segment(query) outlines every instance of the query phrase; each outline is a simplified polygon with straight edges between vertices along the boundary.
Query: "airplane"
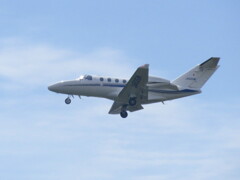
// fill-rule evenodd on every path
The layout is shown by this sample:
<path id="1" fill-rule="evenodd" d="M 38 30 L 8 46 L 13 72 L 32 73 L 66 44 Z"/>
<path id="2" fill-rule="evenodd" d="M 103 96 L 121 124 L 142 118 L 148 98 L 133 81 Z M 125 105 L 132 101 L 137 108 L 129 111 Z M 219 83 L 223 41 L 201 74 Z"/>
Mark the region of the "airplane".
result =
<path id="1" fill-rule="evenodd" d="M 219 57 L 211 57 L 211 58 L 193 68 L 184 74 L 172 81 L 162 78 L 153 76 L 149 76 L 149 64 L 146 64 L 138 68 L 129 80 L 124 79 L 87 75 L 83 75 L 74 80 L 64 81 L 59 82 L 48 87 L 49 90 L 58 93 L 67 94 L 68 96 L 65 100 L 66 105 L 71 103 L 71 98 L 75 95 L 80 96 L 106 98 L 114 101 L 109 113 L 110 114 L 120 114 L 121 118 L 125 118 L 129 115 L 127 111 L 132 112 L 143 109 L 142 105 L 147 104 L 160 102 L 164 103 L 166 101 L 193 95 L 201 93 L 201 89 L 206 82 L 219 67 L 218 63 L 220 59 Z"/>

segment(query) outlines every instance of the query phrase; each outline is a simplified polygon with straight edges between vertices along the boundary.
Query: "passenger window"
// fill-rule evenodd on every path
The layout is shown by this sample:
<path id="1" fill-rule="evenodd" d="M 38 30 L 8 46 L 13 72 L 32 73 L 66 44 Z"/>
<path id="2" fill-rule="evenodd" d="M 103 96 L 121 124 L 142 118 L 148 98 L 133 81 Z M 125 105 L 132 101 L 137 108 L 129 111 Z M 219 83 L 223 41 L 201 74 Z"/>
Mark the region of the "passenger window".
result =
<path id="1" fill-rule="evenodd" d="M 123 80 L 124 85 L 127 81 L 125 80 Z"/>
<path id="2" fill-rule="evenodd" d="M 104 77 L 103 79 L 101 76 L 100 81 L 104 81 Z"/>
<path id="3" fill-rule="evenodd" d="M 118 83 L 119 81 L 119 79 L 115 79 L 115 82 Z"/>
<path id="4" fill-rule="evenodd" d="M 111 78 L 106 79 L 109 81 L 107 82 L 111 82 Z"/>

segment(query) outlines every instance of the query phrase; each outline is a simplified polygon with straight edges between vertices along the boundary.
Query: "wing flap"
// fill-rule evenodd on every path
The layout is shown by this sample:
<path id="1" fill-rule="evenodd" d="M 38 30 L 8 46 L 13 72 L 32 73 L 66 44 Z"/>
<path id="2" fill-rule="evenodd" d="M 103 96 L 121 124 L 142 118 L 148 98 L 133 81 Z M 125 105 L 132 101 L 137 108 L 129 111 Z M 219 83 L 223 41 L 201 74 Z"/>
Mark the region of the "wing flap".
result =
<path id="1" fill-rule="evenodd" d="M 109 114 L 119 114 L 121 112 L 122 108 L 123 105 L 125 105 L 119 102 L 115 101 L 114 102 L 109 112 Z"/>

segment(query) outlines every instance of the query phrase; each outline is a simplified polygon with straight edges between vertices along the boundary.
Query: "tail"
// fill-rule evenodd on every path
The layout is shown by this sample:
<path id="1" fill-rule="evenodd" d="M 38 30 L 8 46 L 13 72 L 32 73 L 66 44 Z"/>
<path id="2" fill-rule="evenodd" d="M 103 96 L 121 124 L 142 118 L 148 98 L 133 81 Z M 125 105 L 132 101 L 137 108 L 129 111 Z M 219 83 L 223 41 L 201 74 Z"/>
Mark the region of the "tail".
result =
<path id="1" fill-rule="evenodd" d="M 220 59 L 221 58 L 215 57 L 213 57 L 211 58 L 199 65 L 198 65 L 186 73 L 176 79 L 177 80 L 172 81 L 173 84 L 177 85 L 179 89 L 189 89 L 200 90 L 202 87 L 212 75 L 218 68 L 219 67 L 218 63 Z"/>

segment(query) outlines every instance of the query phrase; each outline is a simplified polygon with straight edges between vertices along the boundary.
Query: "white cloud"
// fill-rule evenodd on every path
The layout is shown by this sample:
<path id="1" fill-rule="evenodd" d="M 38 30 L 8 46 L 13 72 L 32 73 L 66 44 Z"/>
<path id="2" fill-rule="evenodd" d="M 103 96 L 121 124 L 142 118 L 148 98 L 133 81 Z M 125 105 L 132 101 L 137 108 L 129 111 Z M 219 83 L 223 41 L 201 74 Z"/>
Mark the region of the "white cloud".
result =
<path id="1" fill-rule="evenodd" d="M 76 78 L 83 73 L 90 73 L 107 75 L 122 76 L 128 77 L 132 73 L 133 69 L 129 67 L 131 59 L 127 58 L 121 51 L 108 48 L 102 48 L 86 54 L 77 53 L 69 50 L 60 49 L 54 48 L 48 45 L 40 44 L 24 44 L 19 42 L 19 40 L 10 39 L 9 42 L 5 40 L 3 44 L 0 49 L 0 75 L 14 81 L 18 82 L 22 84 L 33 84 L 35 85 L 44 84 L 64 79 L 65 78 Z M 124 74 L 122 73 L 124 69 Z"/>

